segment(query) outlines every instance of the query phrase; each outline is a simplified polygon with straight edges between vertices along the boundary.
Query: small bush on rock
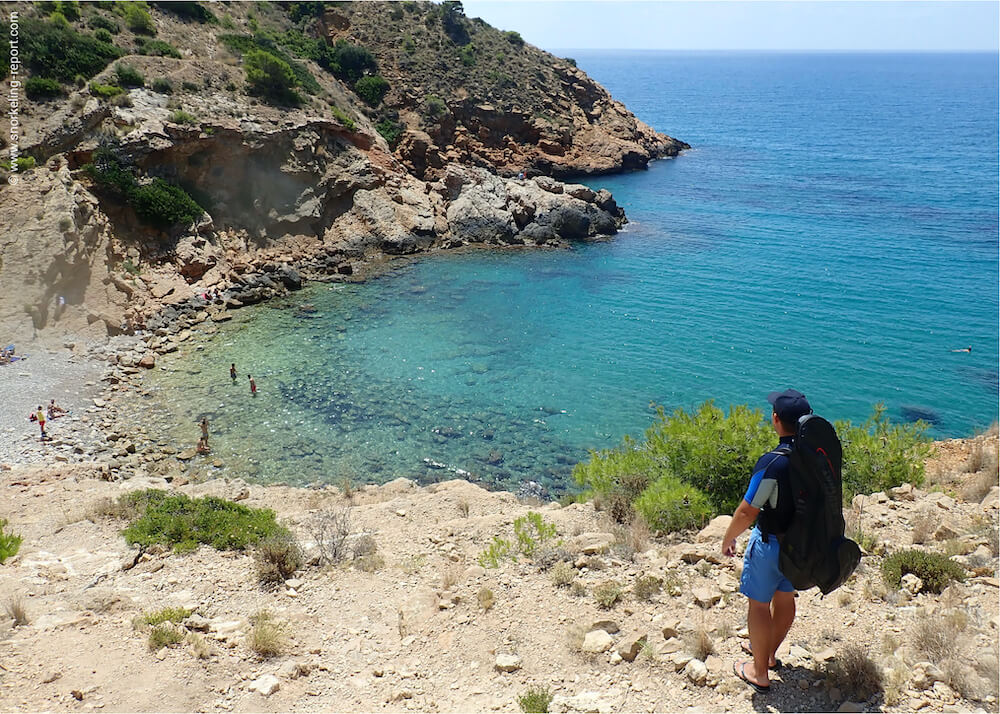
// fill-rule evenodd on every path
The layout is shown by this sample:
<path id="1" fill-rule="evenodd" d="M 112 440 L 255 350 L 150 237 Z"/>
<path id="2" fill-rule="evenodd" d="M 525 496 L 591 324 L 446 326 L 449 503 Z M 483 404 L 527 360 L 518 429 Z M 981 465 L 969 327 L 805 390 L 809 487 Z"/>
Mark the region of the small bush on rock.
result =
<path id="1" fill-rule="evenodd" d="M 22 537 L 6 530 L 7 520 L 0 518 L 0 564 L 4 563 L 8 558 L 12 557 L 18 553 L 22 541 Z"/>
<path id="2" fill-rule="evenodd" d="M 115 66 L 115 72 L 118 84 L 124 87 L 140 87 L 144 86 L 145 80 L 142 74 L 132 66 L 128 64 L 121 63 Z"/>
<path id="3" fill-rule="evenodd" d="M 385 95 L 390 89 L 389 83 L 382 77 L 378 75 L 364 76 L 355 83 L 354 88 L 355 93 L 367 104 L 372 107 L 377 107 L 382 101 Z"/>
<path id="4" fill-rule="evenodd" d="M 495 605 L 495 596 L 492 590 L 486 587 L 482 587 L 477 594 L 477 600 L 481 608 L 485 611 L 489 611 Z"/>
<path id="5" fill-rule="evenodd" d="M 169 121 L 178 124 L 195 124 L 198 120 L 194 115 L 182 110 L 176 110 L 170 114 L 168 118 Z"/>
<path id="6" fill-rule="evenodd" d="M 154 626 L 148 635 L 148 646 L 150 650 L 155 651 L 165 647 L 170 647 L 178 645 L 183 642 L 185 636 L 180 629 L 172 624 L 162 624 Z"/>
<path id="7" fill-rule="evenodd" d="M 298 543 L 290 533 L 281 533 L 265 539 L 258 543 L 254 552 L 254 558 L 258 582 L 265 586 L 274 586 L 282 583 L 293 575 L 303 564 L 303 557 L 301 549 Z"/>
<path id="8" fill-rule="evenodd" d="M 610 609 L 623 598 L 624 592 L 619 583 L 612 581 L 606 581 L 594 587 L 593 591 L 593 595 L 598 605 L 604 609 Z"/>
<path id="9" fill-rule="evenodd" d="M 110 35 L 117 35 L 121 30 L 120 25 L 115 21 L 100 15 L 95 14 L 88 19 L 87 26 L 94 30 L 103 30 Z"/>
<path id="10" fill-rule="evenodd" d="M 569 587 L 576 577 L 576 569 L 569 563 L 564 561 L 560 561 L 551 568 L 550 575 L 553 584 L 557 587 Z"/>
<path id="11" fill-rule="evenodd" d="M 144 614 L 137 618 L 138 623 L 143 625 L 154 626 L 169 622 L 177 624 L 192 614 L 193 610 L 179 607 L 174 608 L 168 607 L 160 610 Z"/>
<path id="12" fill-rule="evenodd" d="M 167 42 L 159 40 L 144 38 L 138 49 L 139 54 L 151 56 L 163 56 L 179 59 L 183 56 L 174 46 Z"/>
<path id="13" fill-rule="evenodd" d="M 163 94 L 172 94 L 174 90 L 172 84 L 168 79 L 162 78 L 158 78 L 153 81 L 152 86 L 153 91 Z"/>
<path id="14" fill-rule="evenodd" d="M 645 602 L 649 601 L 662 590 L 662 580 L 654 576 L 645 576 L 640 578 L 633 584 L 632 591 L 634 596 L 639 600 Z"/>
<path id="15" fill-rule="evenodd" d="M 923 583 L 921 592 L 941 593 L 952 580 L 965 581 L 965 572 L 962 566 L 941 554 L 910 549 L 895 552 L 884 560 L 882 566 L 883 577 L 888 586 L 899 589 L 903 575 L 911 573 L 917 576 Z"/>
<path id="16" fill-rule="evenodd" d="M 389 145 L 391 149 L 395 149 L 398 144 L 403 132 L 403 127 L 397 122 L 388 119 L 384 119 L 376 124 L 376 129 L 383 137 Z"/>
<path id="17" fill-rule="evenodd" d="M 536 686 L 538 687 L 531 687 L 521 696 L 518 699 L 520 709 L 527 714 L 544 714 L 548 712 L 548 707 L 551 703 L 554 696 L 547 687 Z"/>

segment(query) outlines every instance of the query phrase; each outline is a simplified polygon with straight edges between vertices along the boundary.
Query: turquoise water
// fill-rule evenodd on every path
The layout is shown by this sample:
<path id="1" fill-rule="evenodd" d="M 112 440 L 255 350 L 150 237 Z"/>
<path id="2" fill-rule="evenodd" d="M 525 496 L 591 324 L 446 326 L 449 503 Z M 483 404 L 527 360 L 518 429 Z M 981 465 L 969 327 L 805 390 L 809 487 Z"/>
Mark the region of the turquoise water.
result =
<path id="1" fill-rule="evenodd" d="M 577 63 L 646 121 L 696 147 L 676 160 L 657 162 L 646 172 L 589 181 L 612 190 L 632 221 L 615 240 L 558 251 L 466 252 L 408 261 L 365 285 L 317 285 L 289 300 L 244 312 L 203 344 L 167 357 L 155 384 L 177 440 L 197 440 L 196 419 L 206 413 L 212 421 L 214 452 L 234 474 L 294 482 L 383 481 L 400 476 L 432 480 L 460 475 L 507 488 L 531 478 L 557 489 L 588 449 L 613 446 L 627 433 L 639 436 L 655 415 L 653 405 L 692 407 L 705 400 L 760 405 L 769 390 L 794 386 L 807 394 L 817 411 L 835 419 L 863 420 L 880 400 L 895 420 L 930 419 L 935 437 L 966 435 L 998 418 L 998 106 L 997 55 L 610 54 L 576 52 Z M 229 361 L 237 361 L 241 378 L 234 387 L 227 377 Z M 245 373 L 253 372 L 261 393 L 250 399 Z M 312 302 L 315 314 L 295 309 Z"/>

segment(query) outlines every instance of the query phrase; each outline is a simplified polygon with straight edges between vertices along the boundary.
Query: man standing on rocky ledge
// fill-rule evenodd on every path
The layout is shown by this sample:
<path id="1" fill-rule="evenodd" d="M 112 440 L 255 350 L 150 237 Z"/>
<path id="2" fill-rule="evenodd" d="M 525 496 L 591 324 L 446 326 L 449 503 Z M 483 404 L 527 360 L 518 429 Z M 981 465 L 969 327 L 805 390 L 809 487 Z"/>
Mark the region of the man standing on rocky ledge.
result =
<path id="1" fill-rule="evenodd" d="M 758 458 L 747 492 L 734 513 L 723 539 L 722 551 L 725 556 L 735 556 L 736 538 L 757 519 L 746 548 L 739 591 L 748 597 L 748 627 L 750 643 L 743 648 L 754 659 L 734 662 L 734 673 L 759 693 L 769 692 L 768 670 L 780 666 L 775 654 L 795 619 L 795 589 L 779 569 L 779 544 L 776 533 L 785 533 L 793 516 L 791 499 L 784 498 L 779 509 L 779 489 L 790 489 L 788 456 L 782 451 L 774 450 Z M 767 397 L 773 408 L 771 423 L 779 438 L 778 450 L 784 445 L 792 446 L 799 417 L 813 412 L 804 395 L 796 390 L 789 389 L 782 392 L 772 392 Z"/>

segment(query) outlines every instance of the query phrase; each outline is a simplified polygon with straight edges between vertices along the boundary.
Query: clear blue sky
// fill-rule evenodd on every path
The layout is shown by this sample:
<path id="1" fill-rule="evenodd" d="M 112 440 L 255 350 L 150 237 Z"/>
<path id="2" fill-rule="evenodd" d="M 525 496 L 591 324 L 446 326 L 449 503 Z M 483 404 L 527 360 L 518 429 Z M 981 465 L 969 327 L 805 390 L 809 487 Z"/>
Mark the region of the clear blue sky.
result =
<path id="1" fill-rule="evenodd" d="M 545 50 L 565 49 L 842 50 L 997 50 L 1000 33 L 1000 3 L 993 1 L 926 2 L 917 0 L 895 1 L 698 1 L 524 0 L 465 0 L 463 4 L 468 17 L 480 17 L 501 30 L 516 30 L 529 42 Z"/>

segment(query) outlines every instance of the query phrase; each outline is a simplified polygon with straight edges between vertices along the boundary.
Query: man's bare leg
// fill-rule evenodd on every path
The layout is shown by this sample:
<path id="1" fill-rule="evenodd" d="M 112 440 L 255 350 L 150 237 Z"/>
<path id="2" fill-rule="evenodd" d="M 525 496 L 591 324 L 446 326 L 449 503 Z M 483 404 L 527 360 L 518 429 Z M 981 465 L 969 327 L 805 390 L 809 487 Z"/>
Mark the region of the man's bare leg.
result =
<path id="1" fill-rule="evenodd" d="M 771 631 L 769 641 L 770 646 L 769 653 L 769 666 L 775 663 L 777 650 L 784 640 L 795 618 L 796 608 L 794 593 L 777 591 L 772 598 L 770 614 L 771 618 Z"/>
<path id="2" fill-rule="evenodd" d="M 761 603 L 748 597 L 748 627 L 750 643 L 753 654 L 753 672 L 748 666 L 744 671 L 747 677 L 761 686 L 769 686 L 768 669 L 768 658 L 772 651 L 771 640 L 773 629 L 773 624 L 770 603 Z"/>

